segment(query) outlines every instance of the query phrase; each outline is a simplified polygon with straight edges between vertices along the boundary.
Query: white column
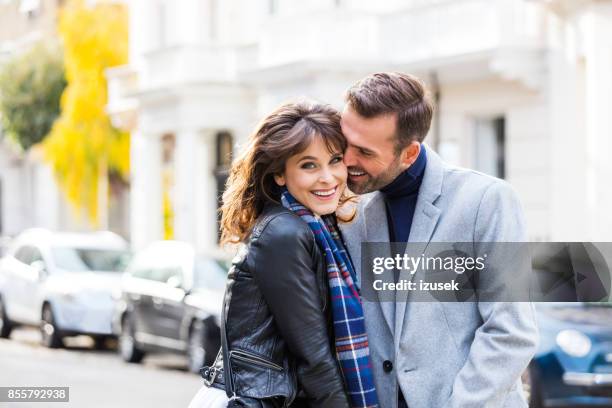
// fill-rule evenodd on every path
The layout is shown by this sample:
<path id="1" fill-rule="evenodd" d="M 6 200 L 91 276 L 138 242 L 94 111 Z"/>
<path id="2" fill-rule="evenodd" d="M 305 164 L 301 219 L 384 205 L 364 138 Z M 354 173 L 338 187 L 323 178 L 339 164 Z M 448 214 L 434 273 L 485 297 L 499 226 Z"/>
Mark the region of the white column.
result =
<path id="1" fill-rule="evenodd" d="M 549 67 L 548 98 L 550 106 L 551 188 L 550 200 L 551 210 L 551 241 L 581 241 L 588 240 L 588 225 L 585 221 L 587 207 L 587 164 L 584 84 L 584 70 L 579 63 L 578 54 L 578 34 L 572 22 L 551 17 L 551 49 L 549 55 Z"/>
<path id="2" fill-rule="evenodd" d="M 195 245 L 197 252 L 211 252 L 217 249 L 217 218 L 216 181 L 214 175 L 216 144 L 214 131 L 182 130 L 176 136 L 175 168 L 174 222 L 175 239 L 189 242 Z"/>
<path id="3" fill-rule="evenodd" d="M 188 242 L 195 244 L 196 236 L 196 199 L 195 195 L 197 152 L 198 133 L 194 130 L 185 130 L 176 134 L 176 147 L 174 159 L 175 165 L 175 179 L 173 202 L 174 200 L 174 225 L 175 239 Z"/>
<path id="4" fill-rule="evenodd" d="M 586 76 L 585 92 L 586 96 L 586 124 L 587 178 L 585 182 L 588 188 L 587 203 L 588 207 L 584 213 L 584 217 L 589 226 L 589 240 L 610 241 L 612 237 L 612 193 L 610 187 L 612 183 L 612 161 L 609 157 L 612 153 L 612 116 L 610 112 L 612 104 L 612 45 L 612 2 L 593 4 L 581 21 L 581 29 L 584 40 L 585 70 Z"/>
<path id="5" fill-rule="evenodd" d="M 208 130 L 199 134 L 196 152 L 197 164 L 198 165 L 194 166 L 196 175 L 195 180 L 195 187 L 197 211 L 198 216 L 195 225 L 197 229 L 195 242 L 197 250 L 205 252 L 214 251 L 218 248 L 217 241 L 217 197 L 216 180 L 214 175 L 214 171 L 216 163 L 216 146 L 215 131 Z"/>
<path id="6" fill-rule="evenodd" d="M 137 250 L 154 240 L 163 239 L 163 225 L 161 179 L 161 156 L 160 141 L 158 135 L 146 135 L 134 130 L 131 135 L 131 186 L 130 197 L 131 201 L 130 212 L 131 239 L 133 248 Z"/>

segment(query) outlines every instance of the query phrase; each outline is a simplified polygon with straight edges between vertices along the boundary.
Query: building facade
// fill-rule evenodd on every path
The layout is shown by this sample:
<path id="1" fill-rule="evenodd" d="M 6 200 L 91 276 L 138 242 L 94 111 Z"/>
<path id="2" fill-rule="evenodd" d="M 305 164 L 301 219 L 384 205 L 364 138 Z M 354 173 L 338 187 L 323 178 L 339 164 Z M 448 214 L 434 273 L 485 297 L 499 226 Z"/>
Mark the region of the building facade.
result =
<path id="1" fill-rule="evenodd" d="M 130 64 L 109 70 L 109 111 L 115 124 L 132 131 L 131 232 L 135 248 L 162 237 L 171 222 L 174 238 L 193 242 L 201 250 L 217 249 L 217 205 L 232 150 L 237 152 L 259 118 L 283 101 L 301 96 L 314 98 L 342 108 L 344 91 L 356 80 L 374 71 L 387 70 L 410 72 L 424 79 L 437 102 L 437 113 L 427 142 L 449 162 L 504 178 L 514 186 L 523 202 L 532 240 L 609 240 L 612 230 L 612 191 L 608 183 L 612 176 L 612 119 L 608 111 L 612 105 L 612 1 L 578 0 L 389 0 L 381 3 L 362 0 L 314 0 L 300 3 L 291 0 L 127 0 L 130 10 Z M 172 216 L 164 218 L 170 205 Z"/>
<path id="2" fill-rule="evenodd" d="M 22 152 L 2 135 L 2 131 L 0 126 L 0 235 L 16 235 L 25 228 L 37 226 L 56 229 L 68 223 L 69 214 L 54 181 L 50 168 L 42 163 L 40 152 L 34 149 L 30 152 Z M 30 48 L 33 44 L 56 35 L 57 14 L 62 2 L 57 0 L 0 0 L 0 70 L 3 63 L 22 52 Z"/>

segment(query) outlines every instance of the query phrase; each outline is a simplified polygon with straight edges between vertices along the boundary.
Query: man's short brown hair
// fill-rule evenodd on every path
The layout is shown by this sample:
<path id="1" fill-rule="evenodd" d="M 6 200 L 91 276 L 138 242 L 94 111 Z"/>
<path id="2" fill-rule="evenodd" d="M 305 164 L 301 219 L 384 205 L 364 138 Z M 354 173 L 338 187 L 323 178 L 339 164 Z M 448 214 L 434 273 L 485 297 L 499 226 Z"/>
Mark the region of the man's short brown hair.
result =
<path id="1" fill-rule="evenodd" d="M 414 140 L 422 143 L 429 130 L 434 108 L 426 89 L 422 82 L 416 77 L 402 73 L 390 72 L 392 73 L 377 73 L 369 75 L 356 83 L 347 91 L 346 98 L 347 103 L 362 117 L 371 118 L 386 114 L 397 114 L 397 141 L 396 146 L 398 152 Z"/>

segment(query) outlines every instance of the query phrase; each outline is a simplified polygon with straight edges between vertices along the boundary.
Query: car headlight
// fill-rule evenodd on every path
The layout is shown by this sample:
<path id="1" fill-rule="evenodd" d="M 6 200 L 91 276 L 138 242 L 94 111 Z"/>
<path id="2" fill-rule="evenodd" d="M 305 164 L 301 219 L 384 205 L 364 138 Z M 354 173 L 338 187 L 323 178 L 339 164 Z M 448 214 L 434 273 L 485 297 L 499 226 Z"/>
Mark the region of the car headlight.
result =
<path id="1" fill-rule="evenodd" d="M 579 331 L 571 329 L 560 331 L 556 338 L 557 345 L 567 354 L 574 357 L 584 357 L 590 352 L 592 344 L 590 339 L 586 335 Z"/>

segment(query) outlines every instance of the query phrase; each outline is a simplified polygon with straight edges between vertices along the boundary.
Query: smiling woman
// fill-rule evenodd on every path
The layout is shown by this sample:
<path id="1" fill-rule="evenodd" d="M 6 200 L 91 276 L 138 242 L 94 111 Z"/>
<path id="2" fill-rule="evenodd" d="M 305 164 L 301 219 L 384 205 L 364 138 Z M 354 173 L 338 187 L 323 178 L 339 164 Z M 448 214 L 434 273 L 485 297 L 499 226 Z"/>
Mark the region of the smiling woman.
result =
<path id="1" fill-rule="evenodd" d="M 208 387 L 199 391 L 189 408 L 237 406 L 250 407 L 302 406 L 340 408 L 349 406 L 338 355 L 338 344 L 333 341 L 337 308 L 330 298 L 330 277 L 349 276 L 338 273 L 349 261 L 343 258 L 337 263 L 327 255 L 345 253 L 335 230 L 335 212 L 341 202 L 346 185 L 347 171 L 342 159 L 346 143 L 341 130 L 339 113 L 330 106 L 308 102 L 283 104 L 264 119 L 250 138 L 248 146 L 231 168 L 222 208 L 222 241 L 244 244 L 229 272 L 221 321 L 222 352 L 214 365 L 201 371 Z M 330 238 L 325 247 L 320 240 L 324 230 Z M 334 298 L 348 298 L 352 294 L 342 293 Z M 343 316 L 342 322 L 356 320 L 349 316 Z M 368 361 L 352 367 L 370 366 Z M 342 283 L 335 282 L 334 288 L 338 290 Z M 226 396 L 234 396 L 228 404 Z"/>

